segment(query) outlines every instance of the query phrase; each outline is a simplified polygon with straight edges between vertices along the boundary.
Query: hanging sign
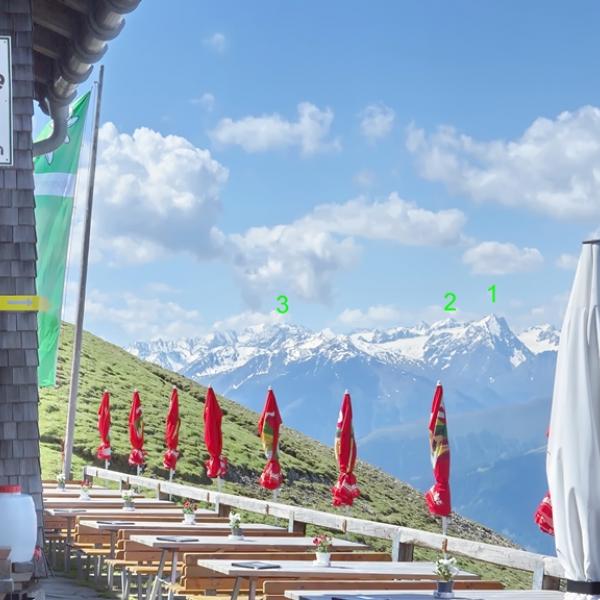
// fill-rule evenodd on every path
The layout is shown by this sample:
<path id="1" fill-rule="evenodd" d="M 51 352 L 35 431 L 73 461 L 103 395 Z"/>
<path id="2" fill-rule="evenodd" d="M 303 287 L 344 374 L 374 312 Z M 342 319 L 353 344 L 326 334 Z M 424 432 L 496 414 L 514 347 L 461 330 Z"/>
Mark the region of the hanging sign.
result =
<path id="1" fill-rule="evenodd" d="M 13 166 L 13 120 L 12 97 L 12 75 L 11 52 L 11 38 L 7 36 L 0 36 L 0 167 Z"/>

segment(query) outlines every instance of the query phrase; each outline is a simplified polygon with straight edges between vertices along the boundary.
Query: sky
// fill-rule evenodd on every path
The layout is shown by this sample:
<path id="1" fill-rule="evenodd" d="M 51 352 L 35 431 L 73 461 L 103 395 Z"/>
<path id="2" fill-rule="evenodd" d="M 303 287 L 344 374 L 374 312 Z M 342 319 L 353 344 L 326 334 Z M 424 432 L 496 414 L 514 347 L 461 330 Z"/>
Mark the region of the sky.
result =
<path id="1" fill-rule="evenodd" d="M 315 329 L 383 328 L 449 318 L 478 319 L 492 312 L 506 317 L 515 330 L 546 322 L 560 325 L 582 240 L 600 235 L 600 39 L 597 35 L 600 5 L 594 2 L 379 1 L 219 2 L 145 0 L 129 17 L 122 34 L 109 45 L 106 59 L 85 328 L 121 345 L 138 340 L 191 337 L 214 330 L 285 321 Z M 65 316 L 72 319 L 77 284 L 82 210 L 78 205 L 70 253 Z M 85 195 L 85 168 L 78 184 L 78 204 Z M 281 295 L 287 296 L 287 314 L 277 312 Z"/>

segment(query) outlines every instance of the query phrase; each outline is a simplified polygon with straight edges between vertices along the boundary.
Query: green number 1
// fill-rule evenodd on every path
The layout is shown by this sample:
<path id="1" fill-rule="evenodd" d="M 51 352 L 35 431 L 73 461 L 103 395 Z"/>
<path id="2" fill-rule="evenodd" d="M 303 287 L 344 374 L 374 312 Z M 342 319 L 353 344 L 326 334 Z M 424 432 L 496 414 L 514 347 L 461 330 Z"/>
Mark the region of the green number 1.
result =
<path id="1" fill-rule="evenodd" d="M 492 303 L 495 303 L 496 301 L 496 285 L 493 285 L 489 287 L 487 291 L 490 291 L 491 293 L 492 299 Z"/>

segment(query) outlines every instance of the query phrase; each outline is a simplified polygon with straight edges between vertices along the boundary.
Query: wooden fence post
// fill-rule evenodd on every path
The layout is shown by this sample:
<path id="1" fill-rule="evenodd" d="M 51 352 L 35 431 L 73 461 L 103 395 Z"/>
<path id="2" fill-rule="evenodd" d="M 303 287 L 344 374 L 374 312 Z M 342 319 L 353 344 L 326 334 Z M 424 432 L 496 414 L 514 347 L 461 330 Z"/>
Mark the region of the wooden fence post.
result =
<path id="1" fill-rule="evenodd" d="M 295 520 L 295 515 L 292 511 L 289 516 L 288 523 L 288 533 L 296 533 L 302 536 L 306 536 L 306 524 Z"/>

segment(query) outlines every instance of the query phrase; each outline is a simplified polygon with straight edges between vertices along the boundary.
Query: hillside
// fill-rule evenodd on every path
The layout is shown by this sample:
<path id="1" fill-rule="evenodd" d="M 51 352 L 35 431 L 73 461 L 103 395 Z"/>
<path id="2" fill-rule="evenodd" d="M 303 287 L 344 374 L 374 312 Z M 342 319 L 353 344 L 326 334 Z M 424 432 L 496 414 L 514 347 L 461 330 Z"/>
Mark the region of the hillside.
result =
<path id="1" fill-rule="evenodd" d="M 204 386 L 152 364 L 141 361 L 120 348 L 87 333 L 84 337 L 79 401 L 75 436 L 74 471 L 89 463 L 99 464 L 94 455 L 97 446 L 96 413 L 102 390 L 107 388 L 112 392 L 112 439 L 115 470 L 128 471 L 127 457 L 128 453 L 127 420 L 133 387 L 140 389 L 146 427 L 147 476 L 166 477 L 162 465 L 164 421 L 172 386 L 176 385 L 180 391 L 181 428 L 180 443 L 182 454 L 178 464 L 177 480 L 203 485 L 211 485 L 203 470 L 204 452 L 202 419 Z M 284 502 L 331 510 L 330 490 L 337 473 L 332 449 L 288 428 L 283 428 L 280 461 L 288 479 L 279 498 Z M 439 532 L 439 524 L 430 517 L 420 493 L 376 468 L 360 461 L 356 471 L 363 494 L 351 512 L 357 516 Z M 264 462 L 256 432 L 257 414 L 219 396 L 224 413 L 224 451 L 231 464 L 225 487 L 226 491 L 259 497 L 267 496 L 256 483 Z M 53 478 L 60 468 L 60 442 L 64 435 L 68 389 L 68 373 L 72 348 L 72 327 L 64 326 L 59 360 L 58 388 L 41 390 L 40 429 L 42 449 L 42 468 L 44 477 Z M 457 516 L 453 519 L 450 531 L 453 535 L 504 545 L 512 545 L 506 539 L 478 524 Z M 500 579 L 508 585 L 529 587 L 530 575 L 460 559 L 461 565 L 489 577 Z M 432 553 L 418 552 L 417 557 L 431 557 Z M 331 422 L 332 438 L 335 425 L 335 419 Z"/>

